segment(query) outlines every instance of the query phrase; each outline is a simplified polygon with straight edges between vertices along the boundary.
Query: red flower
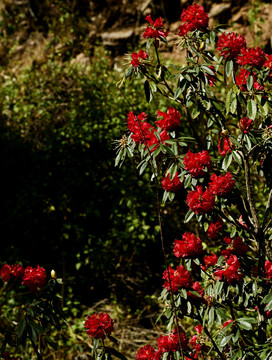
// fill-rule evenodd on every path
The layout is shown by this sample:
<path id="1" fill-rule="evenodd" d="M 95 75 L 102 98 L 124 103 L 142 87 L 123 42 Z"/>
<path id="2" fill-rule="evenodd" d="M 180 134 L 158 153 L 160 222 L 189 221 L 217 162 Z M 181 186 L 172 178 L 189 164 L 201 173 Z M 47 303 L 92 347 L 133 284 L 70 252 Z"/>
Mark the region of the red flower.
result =
<path id="1" fill-rule="evenodd" d="M 218 279 L 222 280 L 226 279 L 229 284 L 232 284 L 240 281 L 240 280 L 243 276 L 244 275 L 238 272 L 240 268 L 240 264 L 236 255 L 231 254 L 228 261 L 226 259 L 226 267 L 215 271 L 214 274 Z"/>
<path id="2" fill-rule="evenodd" d="M 164 352 L 173 352 L 179 350 L 179 338 L 178 334 L 176 330 L 174 330 L 174 332 L 170 334 L 165 336 L 161 335 L 157 340 L 158 347 L 159 351 Z M 181 334 L 180 332 L 181 345 L 183 349 L 187 349 L 189 340 L 183 331 Z"/>
<path id="3" fill-rule="evenodd" d="M 211 158 L 207 150 L 206 150 L 193 154 L 190 149 L 187 154 L 185 156 L 183 160 L 183 162 L 186 171 L 189 171 L 192 176 L 195 177 L 203 176 L 205 174 L 205 170 L 209 170 L 211 166 Z"/>
<path id="4" fill-rule="evenodd" d="M 205 11 L 203 7 L 194 3 L 193 5 L 189 5 L 186 10 L 185 8 L 183 11 L 180 18 L 182 23 L 180 27 L 179 26 L 179 31 L 178 35 L 183 36 L 187 34 L 187 32 L 192 31 L 196 29 L 204 29 L 208 27 L 209 16 L 208 15 Z"/>
<path id="5" fill-rule="evenodd" d="M 154 21 L 152 20 L 151 15 L 148 15 L 145 20 L 149 22 L 152 26 L 148 26 L 145 31 L 143 35 L 144 38 L 157 38 L 162 37 L 166 38 L 168 34 L 168 31 L 158 30 L 163 28 L 163 21 L 161 17 L 157 19 Z"/>
<path id="6" fill-rule="evenodd" d="M 101 313 L 99 314 L 95 313 L 94 315 L 88 316 L 86 320 L 84 325 L 87 330 L 88 331 L 86 331 L 89 336 L 90 337 L 98 339 L 105 339 L 107 334 L 109 336 L 114 329 L 114 325 L 113 321 L 109 315 L 105 313 Z"/>
<path id="7" fill-rule="evenodd" d="M 199 343 L 199 337 L 196 335 L 194 335 L 190 340 L 189 342 L 193 349 L 194 349 L 198 352 L 201 352 L 201 345 Z"/>
<path id="8" fill-rule="evenodd" d="M 11 276 L 11 266 L 7 264 L 3 265 L 0 271 L 0 275 L 5 282 L 8 282 L 10 280 Z"/>
<path id="9" fill-rule="evenodd" d="M 215 239 L 217 238 L 223 226 L 223 222 L 221 218 L 218 218 L 216 222 L 214 223 L 210 223 L 208 230 L 207 229 L 207 234 L 210 238 Z"/>
<path id="10" fill-rule="evenodd" d="M 187 232 L 182 235 L 182 240 L 179 240 L 175 239 L 174 244 L 174 255 L 179 258 L 180 257 L 184 258 L 197 257 L 201 256 L 203 251 L 202 243 L 199 237 L 192 233 Z"/>
<path id="11" fill-rule="evenodd" d="M 233 146 L 229 138 L 223 135 L 220 140 L 218 144 L 218 149 L 221 156 L 224 157 L 229 153 L 232 152 Z"/>
<path id="12" fill-rule="evenodd" d="M 234 320 L 230 319 L 228 320 L 223 324 L 223 328 L 227 327 L 229 324 L 233 322 L 233 321 Z"/>
<path id="13" fill-rule="evenodd" d="M 5 282 L 8 282 L 12 276 L 13 277 L 16 279 L 21 278 L 22 278 L 24 273 L 24 271 L 23 267 L 17 264 L 15 265 L 10 265 L 6 264 L 4 265 L 3 265 L 0 271 L 0 275 Z"/>
<path id="14" fill-rule="evenodd" d="M 201 334 L 201 333 L 203 330 L 203 326 L 200 324 L 194 327 L 195 331 L 199 334 Z"/>
<path id="15" fill-rule="evenodd" d="M 46 273 L 44 268 L 41 268 L 38 264 L 36 269 L 29 266 L 25 268 L 22 284 L 25 284 L 29 289 L 31 292 L 37 291 L 38 288 L 42 288 L 45 285 L 46 281 Z"/>
<path id="16" fill-rule="evenodd" d="M 171 181 L 170 178 L 170 174 L 169 174 L 165 177 L 163 177 L 161 181 L 162 185 L 162 188 L 166 191 L 171 192 L 175 192 L 182 188 L 183 188 L 183 182 L 181 182 L 178 176 L 178 173 L 176 173 L 174 178 Z"/>
<path id="17" fill-rule="evenodd" d="M 187 293 L 188 296 L 196 300 L 202 300 L 201 297 L 202 299 L 204 295 L 204 291 L 202 287 L 198 281 L 197 281 L 195 282 L 194 282 L 192 286 L 192 290 L 193 290 L 199 293 L 200 297 L 195 295 L 189 291 Z"/>
<path id="18" fill-rule="evenodd" d="M 247 91 L 247 79 L 249 75 L 252 75 L 253 77 L 253 88 L 256 90 L 262 90 L 263 88 L 263 86 L 257 82 L 256 74 L 245 69 L 241 69 L 237 75 L 235 77 L 236 84 L 239 86 L 240 90 L 245 91 Z"/>
<path id="19" fill-rule="evenodd" d="M 253 124 L 252 125 L 253 119 L 249 119 L 248 117 L 244 117 L 242 118 L 241 118 L 239 122 L 239 126 L 240 130 L 244 132 L 245 133 L 246 133 L 252 128 Z"/>
<path id="20" fill-rule="evenodd" d="M 232 191 L 235 186 L 235 180 L 233 179 L 233 175 L 228 172 L 224 175 L 220 175 L 218 176 L 214 173 L 212 174 L 210 179 L 213 180 L 209 183 L 209 187 L 212 193 L 220 197 L 223 197 L 227 195 Z"/>
<path id="21" fill-rule="evenodd" d="M 202 186 L 197 186 L 195 191 L 189 191 L 186 200 L 189 209 L 197 214 L 203 214 L 212 211 L 214 207 L 215 203 L 215 199 L 211 191 L 208 189 L 203 192 Z"/>
<path id="22" fill-rule="evenodd" d="M 140 51 L 137 53 L 133 53 L 131 56 L 132 59 L 131 64 L 134 67 L 138 67 L 140 64 L 140 60 L 144 60 L 148 58 L 148 56 L 146 52 L 142 50 L 138 50 Z"/>
<path id="23" fill-rule="evenodd" d="M 216 80 L 216 74 L 215 67 L 210 65 L 211 66 L 207 66 L 213 71 L 214 75 L 209 75 L 211 74 L 205 73 L 206 77 L 207 75 L 208 80 L 208 84 L 211 86 L 213 86 Z"/>
<path id="24" fill-rule="evenodd" d="M 265 263 L 265 274 L 266 278 L 271 279 L 272 279 L 272 262 L 271 262 L 268 260 L 266 260 Z"/>
<path id="25" fill-rule="evenodd" d="M 155 122 L 157 126 L 163 129 L 168 131 L 172 130 L 176 127 L 180 125 L 181 119 L 181 114 L 176 110 L 173 107 L 169 107 L 167 113 L 163 112 L 159 110 L 157 113 L 157 117 L 163 117 L 163 119 Z"/>
<path id="26" fill-rule="evenodd" d="M 137 353 L 136 356 L 136 360 L 153 360 L 155 355 L 155 351 L 153 347 L 151 345 L 147 345 L 145 346 L 140 348 Z"/>
<path id="27" fill-rule="evenodd" d="M 154 145 L 150 151 L 151 152 L 155 151 L 160 145 L 162 143 L 166 140 L 168 140 L 171 138 L 166 130 L 161 131 L 163 132 L 158 133 L 158 131 L 154 129 L 155 130 L 151 131 L 150 136 L 146 139 L 147 143 L 147 145 L 149 148 L 153 145 Z M 160 140 L 157 138 L 156 133 L 159 134 L 160 138 Z"/>
<path id="28" fill-rule="evenodd" d="M 172 290 L 173 292 L 177 292 L 180 288 L 190 288 L 193 284 L 192 278 L 190 274 L 187 270 L 182 264 L 181 266 L 177 266 L 176 270 L 175 270 L 171 268 L 173 267 L 169 266 L 169 271 L 171 283 Z M 168 270 L 166 269 L 163 274 L 163 279 L 165 279 L 166 280 L 163 286 L 163 287 L 167 288 L 168 292 L 170 289 L 170 285 L 169 281 Z"/>
<path id="29" fill-rule="evenodd" d="M 130 111 L 128 115 L 127 121 L 129 130 L 132 134 L 131 138 L 136 144 L 143 143 L 144 141 L 144 137 L 145 137 L 147 141 L 151 136 L 151 131 L 155 128 L 147 122 L 143 121 L 147 119 L 147 115 L 145 113 L 141 113 L 136 117 L 132 111 Z M 138 119 L 140 123 L 140 127 L 137 120 Z"/>
<path id="30" fill-rule="evenodd" d="M 220 53 L 220 55 L 228 59 L 233 59 L 239 55 L 242 49 L 246 48 L 246 41 L 244 37 L 240 34 L 234 33 L 235 32 L 231 32 L 229 33 L 225 32 L 221 35 L 220 35 L 216 45 L 217 49 Z"/>
<path id="31" fill-rule="evenodd" d="M 236 236 L 233 240 L 231 238 L 227 237 L 224 238 L 224 242 L 232 245 L 228 248 L 226 250 L 222 250 L 221 254 L 226 257 L 230 256 L 232 254 L 241 256 L 245 255 L 249 248 L 248 247 L 243 241 L 240 237 Z"/>
<path id="32" fill-rule="evenodd" d="M 248 65 L 252 67 L 260 68 L 263 66 L 266 61 L 266 54 L 262 51 L 261 47 L 253 48 L 248 47 L 250 48 L 245 48 L 241 49 L 240 55 L 236 58 L 238 64 L 242 66 Z"/>
<path id="33" fill-rule="evenodd" d="M 206 266 L 213 266 L 217 264 L 218 258 L 216 254 L 212 253 L 211 255 L 206 256 L 203 258 Z"/>

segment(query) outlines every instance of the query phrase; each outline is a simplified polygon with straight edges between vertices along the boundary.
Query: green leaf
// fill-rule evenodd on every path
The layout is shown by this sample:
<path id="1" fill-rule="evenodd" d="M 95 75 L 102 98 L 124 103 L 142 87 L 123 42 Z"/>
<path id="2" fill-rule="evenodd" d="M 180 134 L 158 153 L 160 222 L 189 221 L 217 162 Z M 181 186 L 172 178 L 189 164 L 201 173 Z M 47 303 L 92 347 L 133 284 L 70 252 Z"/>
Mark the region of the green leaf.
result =
<path id="1" fill-rule="evenodd" d="M 49 336 L 45 335 L 45 339 L 46 343 L 50 346 L 55 350 L 58 350 L 58 346 L 57 343 L 54 342 Z"/>
<path id="2" fill-rule="evenodd" d="M 230 165 L 232 161 L 232 157 L 233 157 L 232 153 L 230 154 L 225 156 L 225 157 L 222 163 L 222 169 L 226 171 Z"/>
<path id="3" fill-rule="evenodd" d="M 225 72 L 227 77 L 231 77 L 230 76 L 233 70 L 233 60 L 229 60 L 231 61 L 226 61 L 225 68 Z"/>
<path id="4" fill-rule="evenodd" d="M 194 119 L 200 114 L 200 110 L 195 106 L 194 106 L 191 111 L 191 115 L 192 119 Z"/>
<path id="5" fill-rule="evenodd" d="M 152 92 L 150 87 L 149 82 L 147 79 L 144 84 L 144 88 L 147 102 L 150 103 L 152 100 Z"/>
<path id="6" fill-rule="evenodd" d="M 181 88 L 177 88 L 174 94 L 174 99 L 177 99 L 180 95 L 182 91 L 182 89 Z"/>
<path id="7" fill-rule="evenodd" d="M 194 211 L 193 213 L 190 209 L 186 214 L 185 216 L 184 223 L 186 223 L 190 221 L 194 215 Z"/>
<path id="8" fill-rule="evenodd" d="M 184 185 L 185 188 L 189 187 L 191 183 L 192 177 L 189 173 L 185 178 Z"/>
<path id="9" fill-rule="evenodd" d="M 240 165 L 244 164 L 243 163 L 243 161 L 241 155 L 236 151 L 232 151 L 232 154 L 235 161 Z"/>
<path id="10" fill-rule="evenodd" d="M 214 307 L 211 307 L 209 313 L 208 322 L 208 326 L 212 326 L 214 322 L 214 318 L 215 312 Z"/>
<path id="11" fill-rule="evenodd" d="M 229 335 L 228 335 L 222 338 L 222 339 L 219 344 L 219 346 L 223 348 L 224 347 L 226 346 L 232 337 L 232 334 L 231 334 Z"/>
<path id="12" fill-rule="evenodd" d="M 139 175 L 143 175 L 142 174 L 146 168 L 148 164 L 147 160 L 146 162 L 144 162 L 140 168 L 139 173 Z"/>
<path id="13" fill-rule="evenodd" d="M 272 300 L 270 300 L 266 306 L 264 310 L 267 311 L 271 311 L 272 309 Z"/>
<path id="14" fill-rule="evenodd" d="M 230 105 L 232 97 L 232 89 L 230 89 L 227 94 L 226 99 L 226 106 L 225 104 L 226 110 L 226 114 L 228 114 L 230 110 Z"/>
<path id="15" fill-rule="evenodd" d="M 26 329 L 26 319 L 24 318 L 19 322 L 17 330 L 17 336 L 20 340 L 21 339 Z"/>
<path id="16" fill-rule="evenodd" d="M 254 80 L 252 75 L 249 75 L 247 79 L 247 89 L 249 92 L 252 88 Z"/>
<path id="17" fill-rule="evenodd" d="M 247 330 L 251 330 L 252 328 L 251 322 L 250 324 L 248 321 L 238 319 L 237 322 L 238 322 L 240 327 L 243 329 Z"/>
<path id="18" fill-rule="evenodd" d="M 247 102 L 247 114 L 249 118 L 254 120 L 256 118 L 257 110 L 257 105 L 255 101 L 251 99 Z"/>
<path id="19" fill-rule="evenodd" d="M 263 298 L 261 302 L 262 304 L 266 304 L 272 300 L 272 293 L 267 294 L 264 298 Z"/>
<path id="20" fill-rule="evenodd" d="M 230 108 L 231 113 L 234 114 L 236 112 L 237 106 L 237 98 L 235 97 L 232 102 Z"/>

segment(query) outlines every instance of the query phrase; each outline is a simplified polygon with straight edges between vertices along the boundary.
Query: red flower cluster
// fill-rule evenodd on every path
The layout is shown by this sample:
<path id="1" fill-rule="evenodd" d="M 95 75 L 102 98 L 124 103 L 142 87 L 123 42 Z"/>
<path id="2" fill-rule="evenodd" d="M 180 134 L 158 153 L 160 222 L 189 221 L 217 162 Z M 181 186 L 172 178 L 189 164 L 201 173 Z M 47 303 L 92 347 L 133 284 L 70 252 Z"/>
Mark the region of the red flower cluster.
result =
<path id="1" fill-rule="evenodd" d="M 152 125 L 144 121 L 147 119 L 147 115 L 144 112 L 139 114 L 136 120 L 136 117 L 132 111 L 130 111 L 128 115 L 127 121 L 129 130 L 132 134 L 131 138 L 136 144 L 143 143 L 144 141 L 144 137 L 149 139 L 152 130 L 154 130 L 154 128 Z M 138 119 L 140 123 L 140 127 L 137 120 Z"/>
<path id="2" fill-rule="evenodd" d="M 154 360 L 156 352 L 154 348 L 150 345 L 146 345 L 146 346 L 140 348 L 137 353 L 136 356 L 136 360 Z"/>
<path id="3" fill-rule="evenodd" d="M 252 67 L 261 68 L 264 64 L 266 61 L 266 55 L 260 47 L 254 48 L 252 48 L 248 47 L 250 48 L 245 48 L 241 49 L 240 55 L 237 58 L 237 63 L 242 66 L 248 65 Z"/>
<path id="4" fill-rule="evenodd" d="M 168 352 L 173 352 L 179 350 L 179 338 L 176 328 L 171 334 L 163 336 L 162 334 L 159 338 L 157 338 L 158 349 L 161 353 Z M 189 340 L 184 332 L 182 332 L 181 334 L 180 332 L 181 344 L 182 348 L 185 349 L 189 346 L 188 345 Z"/>
<path id="5" fill-rule="evenodd" d="M 240 281 L 240 280 L 243 276 L 244 275 L 238 272 L 240 268 L 240 264 L 236 255 L 231 254 L 228 260 L 226 258 L 226 267 L 223 269 L 219 269 L 214 272 L 214 274 L 218 279 L 222 280 L 226 279 L 229 284 L 232 284 Z"/>
<path id="6" fill-rule="evenodd" d="M 157 112 L 157 117 L 163 117 L 163 119 L 155 122 L 157 126 L 163 129 L 168 131 L 172 130 L 176 127 L 180 125 L 181 119 L 181 115 L 175 108 L 171 107 L 170 106 L 167 112 L 167 113 L 160 111 Z"/>
<path id="7" fill-rule="evenodd" d="M 245 133 L 246 133 L 252 128 L 253 124 L 252 125 L 253 119 L 249 119 L 248 117 L 244 117 L 242 118 L 241 118 L 239 122 L 239 126 L 240 130 L 244 132 Z"/>
<path id="8" fill-rule="evenodd" d="M 145 31 L 143 35 L 144 38 L 157 38 L 162 37 L 166 38 L 168 34 L 168 31 L 165 31 L 161 30 L 163 27 L 163 21 L 161 17 L 156 19 L 155 22 L 152 18 L 151 15 L 149 15 L 144 19 L 147 21 L 152 25 L 150 26 L 148 26 Z"/>
<path id="9" fill-rule="evenodd" d="M 195 282 L 194 282 L 192 286 L 192 290 L 193 290 L 199 293 L 200 297 L 195 295 L 189 291 L 187 293 L 188 296 L 196 300 L 201 300 L 201 297 L 202 299 L 204 295 L 204 291 L 202 287 L 198 281 L 197 281 Z"/>
<path id="10" fill-rule="evenodd" d="M 180 18 L 182 23 L 179 27 L 179 31 L 178 35 L 182 36 L 186 35 L 189 31 L 192 31 L 198 29 L 204 29 L 208 27 L 209 16 L 208 15 L 205 11 L 203 7 L 194 3 L 193 5 L 189 5 L 186 10 L 184 9 L 182 13 Z"/>
<path id="11" fill-rule="evenodd" d="M 133 67 L 137 67 L 139 66 L 141 62 L 140 60 L 146 60 L 148 57 L 147 53 L 145 51 L 141 50 L 140 49 L 138 53 L 133 53 L 131 56 L 132 59 L 131 64 Z"/>
<path id="12" fill-rule="evenodd" d="M 272 54 L 270 55 L 266 54 L 266 60 L 263 66 L 269 68 L 270 70 L 269 75 L 271 78 L 272 72 Z"/>
<path id="13" fill-rule="evenodd" d="M 203 258 L 206 266 L 213 266 L 217 264 L 218 258 L 216 254 L 212 253 L 211 255 L 206 256 Z"/>
<path id="14" fill-rule="evenodd" d="M 249 75 L 252 75 L 253 77 L 253 88 L 256 90 L 262 90 L 263 88 L 263 86 L 257 82 L 256 74 L 253 71 L 251 74 L 251 72 L 247 70 L 242 68 L 239 72 L 235 77 L 236 84 L 239 86 L 240 90 L 245 91 L 247 91 L 247 80 Z"/>
<path id="15" fill-rule="evenodd" d="M 84 325 L 87 330 L 88 331 L 86 331 L 89 336 L 90 337 L 98 339 L 105 339 L 107 334 L 109 336 L 114 329 L 114 325 L 113 321 L 109 315 L 105 313 L 98 313 L 100 314 L 95 313 L 94 315 L 88 316 L 86 320 Z"/>
<path id="16" fill-rule="evenodd" d="M 178 176 L 178 173 L 176 173 L 174 178 L 171 181 L 170 178 L 170 174 L 169 174 L 165 177 L 163 177 L 161 181 L 162 187 L 165 191 L 171 192 L 175 192 L 182 188 L 183 188 L 183 182 L 181 182 Z"/>
<path id="17" fill-rule="evenodd" d="M 201 256 L 203 251 L 202 243 L 199 237 L 198 238 L 195 234 L 188 232 L 187 232 L 182 235 L 182 240 L 179 240 L 175 239 L 174 242 L 174 248 L 173 252 L 176 257 L 188 258 Z"/>
<path id="18" fill-rule="evenodd" d="M 228 172 L 224 175 L 220 175 L 218 176 L 214 173 L 212 174 L 210 179 L 213 180 L 209 183 L 209 187 L 212 193 L 220 197 L 223 197 L 227 195 L 232 191 L 235 186 L 235 180 L 233 179 L 233 175 Z"/>
<path id="19" fill-rule="evenodd" d="M 22 284 L 25 284 L 29 289 L 29 290 L 33 292 L 38 290 L 38 288 L 42 288 L 45 285 L 46 281 L 46 273 L 44 268 L 41 268 L 38 264 L 36 269 L 29 266 L 25 268 L 23 278 Z"/>
<path id="20" fill-rule="evenodd" d="M 215 239 L 217 238 L 223 226 L 223 222 L 221 218 L 218 218 L 216 222 L 214 223 L 210 223 L 209 227 L 207 231 L 207 234 L 210 238 Z"/>
<path id="21" fill-rule="evenodd" d="M 218 144 L 218 149 L 221 156 L 224 157 L 229 153 L 231 152 L 233 148 L 233 144 L 231 142 L 229 138 L 223 135 L 220 140 Z"/>
<path id="22" fill-rule="evenodd" d="M 207 150 L 206 150 L 193 154 L 190 149 L 187 154 L 185 156 L 183 160 L 183 162 L 186 171 L 189 171 L 192 176 L 195 177 L 203 176 L 205 174 L 205 170 L 209 170 L 211 167 L 211 158 Z"/>
<path id="23" fill-rule="evenodd" d="M 228 257 L 232 254 L 241 256 L 245 255 L 249 248 L 248 247 L 243 241 L 240 237 L 236 236 L 233 240 L 231 238 L 227 237 L 224 238 L 224 242 L 231 245 L 230 247 L 225 250 L 222 250 L 221 254 L 226 257 Z"/>
<path id="24" fill-rule="evenodd" d="M 165 279 L 166 280 L 163 286 L 163 287 L 167 288 L 168 291 L 172 289 L 173 292 L 177 292 L 180 288 L 186 288 L 186 289 L 190 288 L 193 284 L 192 278 L 190 274 L 187 270 L 183 265 L 177 267 L 175 271 L 170 265 L 169 268 L 165 270 L 163 274 L 163 279 Z M 168 269 L 169 269 L 171 288 L 170 287 L 168 272 Z"/>
<path id="25" fill-rule="evenodd" d="M 265 274 L 266 278 L 271 279 L 272 279 L 272 262 L 268 260 L 266 260 L 265 263 Z"/>
<path id="26" fill-rule="evenodd" d="M 220 35 L 216 45 L 217 49 L 220 53 L 220 55 L 226 58 L 227 59 L 233 59 L 237 57 L 240 54 L 241 50 L 246 48 L 246 41 L 244 37 L 240 34 L 234 33 L 235 32 L 231 32 L 229 33 L 225 32 L 221 35 Z"/>
<path id="27" fill-rule="evenodd" d="M 6 282 L 7 282 L 13 277 L 16 279 L 22 278 L 24 273 L 24 271 L 23 267 L 17 264 L 15 265 L 10 265 L 7 264 L 3 265 L 0 271 L 0 275 L 2 279 Z"/>
<path id="28" fill-rule="evenodd" d="M 197 214 L 203 214 L 212 211 L 214 207 L 215 203 L 215 199 L 210 189 L 206 189 L 203 193 L 203 189 L 202 186 L 197 186 L 195 191 L 189 191 L 186 200 L 189 209 Z"/>

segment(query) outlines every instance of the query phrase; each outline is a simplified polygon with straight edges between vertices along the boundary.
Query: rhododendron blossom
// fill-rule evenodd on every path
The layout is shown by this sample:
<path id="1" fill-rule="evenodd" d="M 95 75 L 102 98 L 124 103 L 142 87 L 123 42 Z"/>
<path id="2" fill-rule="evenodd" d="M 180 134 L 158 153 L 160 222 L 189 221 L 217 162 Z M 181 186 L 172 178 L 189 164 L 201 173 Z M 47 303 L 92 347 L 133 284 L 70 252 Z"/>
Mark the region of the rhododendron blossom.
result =
<path id="1" fill-rule="evenodd" d="M 150 152 L 152 152 L 156 150 L 159 147 L 160 143 L 165 143 L 163 142 L 170 139 L 170 137 L 167 131 L 165 130 L 159 133 L 157 130 L 153 130 L 150 134 L 148 138 L 146 140 L 148 148 L 149 147 L 153 146 L 150 150 Z M 160 140 L 157 138 L 156 133 L 159 134 Z"/>
<path id="2" fill-rule="evenodd" d="M 224 157 L 229 153 L 232 152 L 233 146 L 229 138 L 223 135 L 223 136 L 220 140 L 218 144 L 218 149 L 221 156 Z"/>
<path id="3" fill-rule="evenodd" d="M 193 5 L 189 5 L 186 10 L 184 8 L 180 18 L 182 23 L 179 27 L 179 31 L 178 35 L 183 36 L 187 34 L 187 32 L 192 31 L 198 29 L 206 29 L 208 26 L 209 17 L 207 13 L 205 11 L 203 7 L 194 3 Z"/>
<path id="4" fill-rule="evenodd" d="M 199 177 L 204 175 L 206 170 L 209 170 L 211 166 L 211 158 L 207 150 L 202 151 L 197 153 L 193 153 L 190 149 L 187 154 L 184 156 L 183 163 L 185 167 L 185 170 L 190 172 L 189 173 L 194 177 Z"/>
<path id="5" fill-rule="evenodd" d="M 232 284 L 240 281 L 243 276 L 243 274 L 239 273 L 240 265 L 240 264 L 236 255 L 231 254 L 228 260 L 226 258 L 226 267 L 222 269 L 216 270 L 214 273 L 217 279 L 223 280 L 226 279 L 229 284 Z"/>
<path id="6" fill-rule="evenodd" d="M 183 188 L 183 182 L 181 182 L 177 172 L 172 180 L 170 178 L 170 174 L 169 174 L 165 177 L 163 177 L 161 181 L 162 187 L 165 191 L 171 192 L 175 192 Z"/>
<path id="7" fill-rule="evenodd" d="M 231 319 L 227 320 L 223 325 L 222 324 L 223 328 L 228 326 L 229 324 L 233 322 L 233 321 L 234 320 Z"/>
<path id="8" fill-rule="evenodd" d="M 145 346 L 140 348 L 137 353 L 136 356 L 136 360 L 153 360 L 155 355 L 155 350 L 151 345 L 147 345 Z"/>
<path id="9" fill-rule="evenodd" d="M 235 77 L 235 81 L 236 83 L 242 91 L 247 91 L 247 80 L 249 75 L 251 75 L 253 78 L 253 88 L 256 90 L 263 90 L 263 86 L 262 85 L 258 83 L 256 75 L 256 73 L 248 71 L 247 69 L 242 68 L 239 72 Z"/>
<path id="10" fill-rule="evenodd" d="M 190 210 L 196 213 L 197 214 L 202 214 L 207 213 L 213 210 L 215 203 L 215 199 L 211 191 L 208 189 L 203 192 L 203 190 L 202 186 L 197 186 L 195 191 L 189 191 L 188 196 L 187 194 L 186 202 Z"/>
<path id="11" fill-rule="evenodd" d="M 209 184 L 209 188 L 213 194 L 219 196 L 219 197 L 223 197 L 227 195 L 234 189 L 235 185 L 235 179 L 234 181 L 233 176 L 231 173 L 227 172 L 225 175 L 221 175 L 217 176 L 214 172 L 211 176 L 211 181 Z"/>
<path id="12" fill-rule="evenodd" d="M 138 50 L 140 51 L 137 53 L 135 53 L 131 54 L 132 62 L 131 60 L 131 65 L 134 67 L 138 67 L 140 65 L 141 61 L 141 60 L 145 60 L 149 57 L 148 56 L 146 52 L 142 50 Z"/>
<path id="13" fill-rule="evenodd" d="M 249 248 L 248 247 L 239 236 L 237 236 L 232 240 L 231 238 L 227 237 L 224 238 L 224 242 L 231 245 L 231 246 L 226 249 L 227 250 L 222 250 L 221 254 L 226 257 L 228 257 L 232 254 L 236 255 L 243 256 L 245 255 Z"/>
<path id="14" fill-rule="evenodd" d="M 146 28 L 144 33 L 143 36 L 145 38 L 154 38 L 156 39 L 160 37 L 166 38 L 168 34 L 168 31 L 165 31 L 161 30 L 163 27 L 163 21 L 161 17 L 157 19 L 154 21 L 151 16 L 152 15 L 148 15 L 145 20 L 149 22 L 151 25 Z"/>
<path id="15" fill-rule="evenodd" d="M 163 129 L 168 131 L 172 130 L 178 126 L 180 125 L 181 119 L 181 114 L 175 108 L 171 107 L 170 106 L 167 112 L 168 113 L 163 112 L 159 110 L 157 113 L 157 117 L 163 117 L 163 119 L 155 122 L 157 126 Z"/>
<path id="16" fill-rule="evenodd" d="M 265 263 L 265 274 L 266 278 L 271 279 L 272 279 L 272 262 L 268 260 L 266 260 Z"/>
<path id="17" fill-rule="evenodd" d="M 22 284 L 26 285 L 29 289 L 29 290 L 33 292 L 38 290 L 39 287 L 40 289 L 45 285 L 46 281 L 46 274 L 45 269 L 37 265 L 37 269 L 29 266 L 25 268 L 23 278 Z"/>
<path id="18" fill-rule="evenodd" d="M 236 58 L 238 64 L 242 66 L 249 65 L 249 66 L 257 68 L 261 68 L 264 64 L 266 60 L 266 55 L 260 47 L 252 48 L 248 48 L 241 49 L 240 55 Z"/>
<path id="19" fill-rule="evenodd" d="M 163 286 L 163 287 L 167 288 L 168 292 L 172 288 L 173 293 L 177 291 L 181 288 L 185 288 L 186 289 L 190 288 L 193 284 L 192 278 L 190 274 L 187 270 L 183 265 L 177 267 L 175 271 L 170 265 L 169 268 L 164 271 L 163 275 L 163 279 L 165 279 L 166 280 Z M 170 276 L 171 288 L 169 282 L 168 269 L 169 271 Z"/>
<path id="20" fill-rule="evenodd" d="M 177 240 L 177 238 L 174 242 L 174 248 L 173 252 L 176 257 L 188 258 L 201 256 L 201 255 L 203 251 L 202 243 L 199 237 L 198 238 L 195 234 L 188 232 L 187 232 L 182 235 L 182 240 Z"/>
<path id="21" fill-rule="evenodd" d="M 23 267 L 17 264 L 15 265 L 10 265 L 6 264 L 4 265 L 3 265 L 0 271 L 0 277 L 6 282 L 7 282 L 13 277 L 16 279 L 22 278 L 24 273 L 24 271 Z"/>
<path id="22" fill-rule="evenodd" d="M 210 223 L 209 228 L 208 226 L 207 234 L 210 238 L 215 239 L 217 238 L 223 226 L 223 220 L 220 218 L 219 217 L 215 223 Z"/>
<path id="23" fill-rule="evenodd" d="M 253 119 L 249 119 L 248 117 L 245 117 L 241 118 L 239 122 L 239 126 L 240 130 L 244 132 L 245 133 L 247 133 L 252 127 Z"/>
<path id="24" fill-rule="evenodd" d="M 100 314 L 95 313 L 94 315 L 88 316 L 86 320 L 84 325 L 87 330 L 87 334 L 91 337 L 97 339 L 105 339 L 107 334 L 109 336 L 114 329 L 114 325 L 113 321 L 109 315 L 105 313 L 98 313 Z"/>
<path id="25" fill-rule="evenodd" d="M 128 128 L 128 130 L 132 133 L 131 137 L 133 141 L 137 144 L 145 142 L 144 141 L 144 137 L 147 141 L 151 136 L 151 131 L 153 130 L 154 132 L 154 128 L 150 123 L 143 121 L 147 119 L 147 115 L 145 113 L 141 113 L 136 117 L 132 111 L 130 111 L 127 118 Z"/>
<path id="26" fill-rule="evenodd" d="M 176 329 L 171 334 L 167 335 L 162 335 L 158 338 L 157 339 L 158 349 L 162 352 L 173 352 L 179 350 L 179 337 L 177 332 Z M 188 345 L 189 340 L 184 332 L 180 332 L 180 336 L 181 344 L 182 348 L 185 349 L 189 346 Z"/>
<path id="27" fill-rule="evenodd" d="M 208 255 L 203 258 L 204 261 L 206 266 L 212 266 L 216 265 L 218 260 L 218 256 L 216 254 L 212 253 L 211 255 Z"/>
<path id="28" fill-rule="evenodd" d="M 245 49 L 246 47 L 246 41 L 244 37 L 240 34 L 239 34 L 232 32 L 226 33 L 228 32 L 224 32 L 223 34 L 219 36 L 216 46 L 218 51 L 220 52 L 220 55 L 227 59 L 233 59 L 239 55 L 241 51 L 241 49 Z"/>

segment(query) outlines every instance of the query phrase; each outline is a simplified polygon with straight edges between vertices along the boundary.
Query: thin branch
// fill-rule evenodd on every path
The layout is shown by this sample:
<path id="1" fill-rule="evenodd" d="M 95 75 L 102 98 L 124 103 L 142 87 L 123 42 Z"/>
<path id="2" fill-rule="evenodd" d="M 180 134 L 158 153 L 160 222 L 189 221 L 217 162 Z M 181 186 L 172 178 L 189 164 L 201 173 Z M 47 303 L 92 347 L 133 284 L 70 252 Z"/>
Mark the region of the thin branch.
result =
<path id="1" fill-rule="evenodd" d="M 264 227 L 267 219 L 268 213 L 268 212 L 270 209 L 271 205 L 272 193 L 272 188 L 269 193 L 268 201 L 267 202 L 265 211 L 263 219 L 262 230 Z"/>

